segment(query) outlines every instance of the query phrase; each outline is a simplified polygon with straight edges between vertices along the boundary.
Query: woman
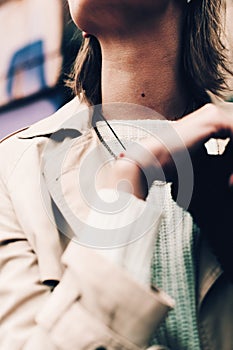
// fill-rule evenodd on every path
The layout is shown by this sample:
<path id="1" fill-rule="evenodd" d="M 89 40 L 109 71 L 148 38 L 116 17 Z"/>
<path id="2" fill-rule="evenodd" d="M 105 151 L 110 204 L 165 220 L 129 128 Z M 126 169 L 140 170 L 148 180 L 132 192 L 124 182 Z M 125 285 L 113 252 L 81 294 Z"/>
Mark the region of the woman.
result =
<path id="1" fill-rule="evenodd" d="M 223 46 L 220 41 L 223 1 L 200 0 L 188 2 L 181 0 L 111 1 L 69 0 L 73 20 L 85 32 L 84 46 L 77 60 L 75 82 L 81 105 L 77 98 L 53 116 L 5 140 L 0 147 L 3 156 L 8 152 L 9 158 L 2 157 L 1 176 L 1 321 L 0 340 L 2 349 L 144 349 L 152 345 L 157 349 L 231 349 L 233 342 L 231 328 L 233 301 L 230 227 L 232 202 L 230 190 L 232 168 L 231 163 L 232 151 L 230 142 L 223 156 L 213 157 L 206 153 L 204 143 L 213 137 L 222 138 L 231 137 L 233 131 L 232 106 L 212 95 L 210 104 L 206 89 L 217 95 L 224 91 L 225 75 L 228 70 Z M 173 183 L 172 194 L 179 204 L 191 212 L 201 231 L 197 228 L 188 212 L 180 208 L 172 199 L 170 187 L 164 180 Z M 93 169 L 98 185 L 97 197 L 93 183 Z M 182 119 L 173 123 L 159 120 L 161 114 L 170 121 Z M 119 185 L 119 200 L 116 200 L 114 188 Z M 95 251 L 82 245 L 108 249 Z M 86 108 L 101 103 L 102 107 Z M 167 293 L 158 290 L 157 286 Z"/>

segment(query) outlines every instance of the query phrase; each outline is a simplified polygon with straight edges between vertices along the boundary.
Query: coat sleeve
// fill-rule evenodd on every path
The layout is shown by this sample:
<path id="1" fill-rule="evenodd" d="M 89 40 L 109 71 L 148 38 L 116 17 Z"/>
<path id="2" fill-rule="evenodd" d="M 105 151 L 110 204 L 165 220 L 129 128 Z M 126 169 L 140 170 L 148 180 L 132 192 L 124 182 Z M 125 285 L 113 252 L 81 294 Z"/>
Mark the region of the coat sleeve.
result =
<path id="1" fill-rule="evenodd" d="M 40 281 L 37 257 L 21 228 L 14 211 L 11 200 L 3 183 L 1 183 L 0 220 L 0 331 L 0 350 L 32 350 L 83 349 L 136 350 L 146 348 L 150 338 L 159 323 L 165 316 L 172 303 L 170 299 L 158 291 L 153 291 L 137 283 L 129 274 L 105 257 L 88 248 L 84 248 L 73 242 L 69 244 L 63 256 L 64 272 L 60 282 L 53 291 Z"/>

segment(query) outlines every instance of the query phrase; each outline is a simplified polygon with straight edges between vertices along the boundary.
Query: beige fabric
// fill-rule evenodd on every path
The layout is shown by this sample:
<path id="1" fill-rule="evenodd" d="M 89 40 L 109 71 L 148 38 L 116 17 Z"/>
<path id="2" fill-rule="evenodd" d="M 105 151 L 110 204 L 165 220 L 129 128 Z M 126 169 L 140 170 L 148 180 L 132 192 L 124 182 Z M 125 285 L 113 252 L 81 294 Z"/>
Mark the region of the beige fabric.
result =
<path id="1" fill-rule="evenodd" d="M 0 348 L 4 350 L 54 349 L 94 349 L 101 345 L 109 349 L 141 349 L 146 347 L 149 339 L 159 322 L 165 315 L 172 303 L 169 297 L 161 296 L 159 292 L 152 292 L 136 283 L 129 275 L 103 257 L 89 250 L 72 243 L 58 232 L 51 216 L 50 208 L 44 206 L 41 190 L 40 168 L 43 150 L 47 142 L 47 138 L 42 136 L 55 132 L 72 116 L 76 114 L 75 123 L 67 126 L 74 126 L 83 133 L 78 142 L 86 153 L 99 142 L 90 129 L 89 114 L 76 115 L 84 107 L 75 98 L 70 104 L 66 106 L 53 116 L 5 140 L 0 147 L 1 168 L 0 235 Z M 200 330 L 203 349 L 226 350 L 233 348 L 233 337 L 230 331 L 233 312 L 233 288 L 221 276 L 218 264 L 212 259 L 203 259 L 207 256 L 208 246 L 202 245 L 199 286 L 200 306 Z M 76 204 L 76 196 L 70 183 L 69 172 L 72 168 L 72 161 L 78 162 L 83 153 L 74 153 L 69 159 L 70 164 L 66 164 L 65 181 L 67 198 Z M 61 281 L 52 293 L 48 285 L 49 280 Z M 81 149 L 75 145 L 75 150 Z M 83 213 L 85 218 L 88 213 Z"/>
<path id="2" fill-rule="evenodd" d="M 0 350 L 39 349 L 94 349 L 101 345 L 109 349 L 133 349 L 145 348 L 158 323 L 163 319 L 170 306 L 170 299 L 140 286 L 126 273 L 103 258 L 86 249 L 82 249 L 76 244 L 71 245 L 68 239 L 59 234 L 48 212 L 49 208 L 45 208 L 41 193 L 40 165 L 42 152 L 47 141 L 44 137 L 22 139 L 24 133 L 20 133 L 5 140 L 1 145 L 1 174 L 0 229 L 0 264 L 1 268 L 0 281 Z M 46 125 L 46 134 L 50 132 L 78 109 L 82 108 L 75 99 L 70 105 L 62 109 L 58 114 L 32 128 L 27 134 L 34 131 L 39 134 L 43 131 L 43 123 Z M 88 129 L 88 123 L 80 119 L 78 128 L 84 132 L 84 126 Z M 51 281 L 61 281 L 51 294 Z"/>

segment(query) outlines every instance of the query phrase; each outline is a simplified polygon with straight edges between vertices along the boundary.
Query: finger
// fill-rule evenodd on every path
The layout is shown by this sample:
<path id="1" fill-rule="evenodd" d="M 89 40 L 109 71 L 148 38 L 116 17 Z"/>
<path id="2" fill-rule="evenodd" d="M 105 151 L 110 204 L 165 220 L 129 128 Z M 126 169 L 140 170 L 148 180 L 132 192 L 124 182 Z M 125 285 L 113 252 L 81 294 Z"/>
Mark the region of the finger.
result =
<path id="1" fill-rule="evenodd" d="M 233 173 L 232 173 L 229 178 L 229 186 L 231 189 L 232 191 L 233 189 Z"/>

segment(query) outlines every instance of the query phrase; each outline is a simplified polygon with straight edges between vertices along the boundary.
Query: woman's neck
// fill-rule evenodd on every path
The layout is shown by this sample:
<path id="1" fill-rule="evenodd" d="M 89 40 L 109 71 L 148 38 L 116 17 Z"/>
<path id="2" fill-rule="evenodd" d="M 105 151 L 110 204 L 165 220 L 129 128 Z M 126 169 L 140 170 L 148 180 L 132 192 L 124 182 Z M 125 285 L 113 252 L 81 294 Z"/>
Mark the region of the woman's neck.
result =
<path id="1" fill-rule="evenodd" d="M 157 17 L 155 21 L 149 25 L 140 26 L 140 31 L 134 25 L 134 31 L 128 27 L 128 33 L 113 34 L 114 37 L 110 34 L 100 39 L 103 59 L 102 70 L 102 96 L 103 104 L 114 102 L 129 103 L 142 105 L 151 108 L 169 119 L 175 119 L 184 114 L 187 107 L 187 95 L 182 80 L 180 69 L 180 44 L 182 20 L 182 13 L 180 8 L 170 6 L 164 13 Z M 121 114 L 120 118 L 132 118 L 129 115 L 123 116 Z"/>

